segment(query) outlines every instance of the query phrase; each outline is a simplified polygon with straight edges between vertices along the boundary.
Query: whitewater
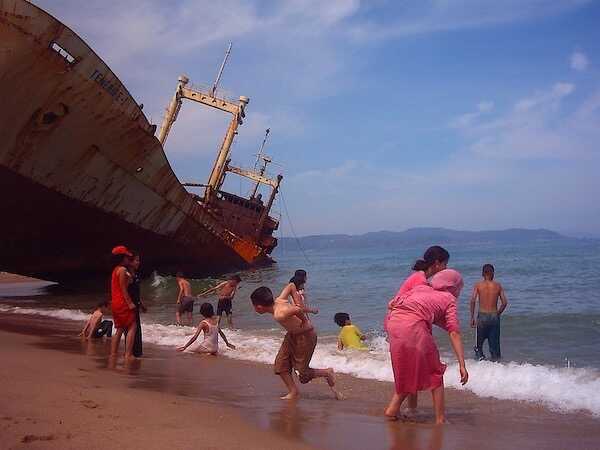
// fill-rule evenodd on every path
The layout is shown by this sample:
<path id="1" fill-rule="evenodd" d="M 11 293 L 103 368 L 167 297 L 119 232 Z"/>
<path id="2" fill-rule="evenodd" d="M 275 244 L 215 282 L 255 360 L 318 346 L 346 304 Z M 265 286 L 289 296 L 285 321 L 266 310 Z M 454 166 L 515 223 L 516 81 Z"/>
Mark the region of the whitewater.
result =
<path id="1" fill-rule="evenodd" d="M 557 367 L 548 365 L 511 362 L 494 363 L 467 359 L 466 363 L 470 376 L 468 384 L 464 386 L 460 384 L 457 366 L 451 354 L 441 354 L 448 366 L 445 377 L 446 386 L 459 390 L 467 390 L 481 397 L 521 401 L 542 405 L 551 410 L 564 413 L 584 411 L 600 418 L 600 370 L 589 367 Z M 382 336 L 370 336 L 367 343 L 371 351 L 338 351 L 335 335 L 327 335 L 320 338 L 312 360 L 312 367 L 333 367 L 335 371 L 360 378 L 392 382 L 393 377 L 386 339 Z M 228 339 L 238 347 L 234 351 L 220 344 L 219 354 L 229 358 L 272 364 L 283 337 L 283 332 L 277 329 L 247 330 L 225 329 Z M 161 324 L 141 321 L 144 342 L 174 349 L 183 344 L 196 331 L 193 327 Z M 0 305 L 0 312 L 28 315 L 38 315 L 59 319 L 83 322 L 89 315 L 80 310 L 63 309 L 48 309 Z"/>

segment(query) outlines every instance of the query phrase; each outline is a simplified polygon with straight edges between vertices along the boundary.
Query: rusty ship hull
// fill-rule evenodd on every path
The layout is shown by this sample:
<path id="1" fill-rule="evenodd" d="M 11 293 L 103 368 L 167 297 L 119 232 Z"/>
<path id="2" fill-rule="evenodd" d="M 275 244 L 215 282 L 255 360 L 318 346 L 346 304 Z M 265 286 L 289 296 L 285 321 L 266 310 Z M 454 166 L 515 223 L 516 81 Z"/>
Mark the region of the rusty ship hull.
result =
<path id="1" fill-rule="evenodd" d="M 217 205 L 205 205 L 185 189 L 175 175 L 155 134 L 156 127 L 149 123 L 138 104 L 108 66 L 70 29 L 44 11 L 24 0 L 0 0 L 0 223 L 0 270 L 59 281 L 107 273 L 107 252 L 112 246 L 123 243 L 140 251 L 146 268 L 169 272 L 180 269 L 191 275 L 203 275 L 245 268 L 271 262 L 269 254 L 277 242 L 271 235 L 277 224 L 268 217 L 264 231 L 255 228 L 263 212 L 259 207 L 238 201 L 226 207 L 242 207 L 251 213 L 243 223 L 232 225 Z"/>

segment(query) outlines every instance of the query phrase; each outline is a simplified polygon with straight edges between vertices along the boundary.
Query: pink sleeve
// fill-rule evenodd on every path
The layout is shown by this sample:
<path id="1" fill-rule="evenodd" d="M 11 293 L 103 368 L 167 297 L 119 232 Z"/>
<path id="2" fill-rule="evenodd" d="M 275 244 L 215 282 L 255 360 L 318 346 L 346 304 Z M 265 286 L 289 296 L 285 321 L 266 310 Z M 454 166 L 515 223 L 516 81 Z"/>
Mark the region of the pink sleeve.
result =
<path id="1" fill-rule="evenodd" d="M 396 297 L 398 297 L 403 294 L 409 291 L 419 285 L 427 284 L 427 280 L 423 271 L 416 271 L 405 280 L 397 292 Z"/>
<path id="2" fill-rule="evenodd" d="M 444 325 L 443 327 L 446 331 L 450 332 L 454 331 L 456 332 L 460 332 L 460 324 L 457 315 L 457 308 L 456 301 L 451 301 L 448 305 L 445 311 Z"/>

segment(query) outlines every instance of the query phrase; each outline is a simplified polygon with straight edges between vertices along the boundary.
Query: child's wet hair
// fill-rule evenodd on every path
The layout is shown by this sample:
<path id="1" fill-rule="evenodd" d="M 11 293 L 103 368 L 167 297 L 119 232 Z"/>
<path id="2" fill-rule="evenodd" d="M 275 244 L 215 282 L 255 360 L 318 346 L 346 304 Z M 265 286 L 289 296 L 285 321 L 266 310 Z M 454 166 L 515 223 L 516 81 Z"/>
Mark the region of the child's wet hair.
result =
<path id="1" fill-rule="evenodd" d="M 229 278 L 230 281 L 235 281 L 239 283 L 242 281 L 240 276 L 238 275 L 234 275 L 230 277 Z"/>
<path id="2" fill-rule="evenodd" d="M 341 327 L 345 326 L 346 321 L 350 321 L 350 318 L 349 314 L 340 312 L 334 315 L 334 321 L 337 325 Z"/>
<path id="3" fill-rule="evenodd" d="M 274 301 L 272 292 L 269 288 L 265 286 L 261 286 L 252 292 L 250 297 L 251 301 L 254 306 L 259 306 L 268 307 L 273 305 Z"/>
<path id="4" fill-rule="evenodd" d="M 302 269 L 297 269 L 299 270 L 296 270 L 293 277 L 291 278 L 289 282 L 294 284 L 298 290 L 301 285 L 305 284 L 307 276 L 307 272 L 306 271 Z"/>
<path id="5" fill-rule="evenodd" d="M 413 267 L 413 270 L 418 271 L 425 271 L 431 267 L 435 262 L 448 262 L 450 256 L 447 250 L 440 246 L 431 246 L 425 251 L 423 258 L 416 261 Z"/>
<path id="6" fill-rule="evenodd" d="M 204 302 L 200 307 L 200 311 L 201 315 L 207 318 L 210 318 L 214 316 L 214 310 L 213 305 L 207 302 Z"/>
<path id="7" fill-rule="evenodd" d="M 184 276 L 183 272 L 181 271 L 177 271 L 175 276 L 178 278 L 183 278 Z"/>
<path id="8" fill-rule="evenodd" d="M 493 265 L 491 264 L 484 264 L 482 268 L 482 276 L 484 276 L 485 278 L 486 275 L 493 279 L 495 270 Z"/>

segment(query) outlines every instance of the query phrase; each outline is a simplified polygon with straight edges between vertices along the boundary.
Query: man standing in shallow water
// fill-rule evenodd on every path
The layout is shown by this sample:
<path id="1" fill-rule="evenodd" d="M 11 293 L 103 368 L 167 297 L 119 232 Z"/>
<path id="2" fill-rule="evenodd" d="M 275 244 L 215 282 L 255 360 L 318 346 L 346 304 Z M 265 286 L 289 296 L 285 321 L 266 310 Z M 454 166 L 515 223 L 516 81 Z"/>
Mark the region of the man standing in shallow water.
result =
<path id="1" fill-rule="evenodd" d="M 483 352 L 483 343 L 487 338 L 492 362 L 501 360 L 500 341 L 500 316 L 506 308 L 508 303 L 505 294 L 504 290 L 500 283 L 494 281 L 494 267 L 490 264 L 485 264 L 482 269 L 482 275 L 484 279 L 476 284 L 474 288 L 470 303 L 471 327 L 477 327 L 477 341 L 475 350 L 476 356 L 479 360 L 484 360 L 485 356 Z M 475 304 L 478 297 L 479 299 L 479 309 L 476 321 L 474 317 Z M 498 309 L 498 300 L 502 303 Z"/>

